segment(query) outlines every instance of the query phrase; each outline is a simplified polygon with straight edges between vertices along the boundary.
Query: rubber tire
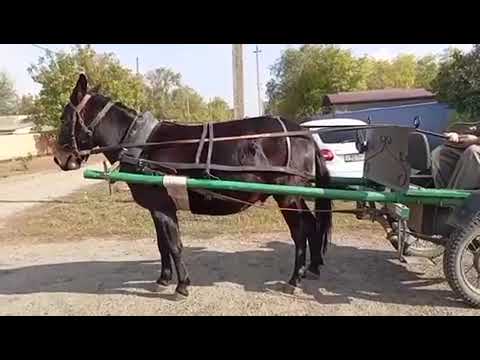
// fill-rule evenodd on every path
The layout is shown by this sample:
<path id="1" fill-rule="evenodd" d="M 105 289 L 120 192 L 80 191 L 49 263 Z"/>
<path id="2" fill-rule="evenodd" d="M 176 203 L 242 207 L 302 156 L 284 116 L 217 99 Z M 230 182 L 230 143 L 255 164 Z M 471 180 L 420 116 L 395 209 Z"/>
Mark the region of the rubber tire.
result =
<path id="1" fill-rule="evenodd" d="M 471 289 L 463 279 L 461 267 L 461 258 L 463 251 L 472 239 L 474 237 L 480 236 L 480 211 L 473 216 L 468 225 L 457 230 L 452 233 L 450 241 L 447 244 L 443 262 L 445 275 L 448 282 L 453 291 L 464 301 L 475 308 L 480 308 L 480 290 L 477 292 Z"/>
<path id="2" fill-rule="evenodd" d="M 426 248 L 417 248 L 410 246 L 406 245 L 406 248 L 404 248 L 403 255 L 406 256 L 411 256 L 432 259 L 436 258 L 444 254 L 445 250 L 444 246 L 438 245 L 432 243 L 432 247 Z M 398 250 L 398 241 L 390 241 L 394 249 Z"/>

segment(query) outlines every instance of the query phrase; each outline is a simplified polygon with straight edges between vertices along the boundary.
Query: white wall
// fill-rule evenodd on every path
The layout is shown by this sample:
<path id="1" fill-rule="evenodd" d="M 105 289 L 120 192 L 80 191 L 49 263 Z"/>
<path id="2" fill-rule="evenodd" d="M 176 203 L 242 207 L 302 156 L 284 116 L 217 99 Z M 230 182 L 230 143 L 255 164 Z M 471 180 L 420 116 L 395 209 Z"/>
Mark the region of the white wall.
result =
<path id="1" fill-rule="evenodd" d="M 42 134 L 30 133 L 28 134 L 22 134 L 0 135 L 0 161 L 5 160 L 9 160 L 15 158 L 29 156 L 30 153 L 33 156 L 51 154 L 51 146 L 47 136 Z"/>

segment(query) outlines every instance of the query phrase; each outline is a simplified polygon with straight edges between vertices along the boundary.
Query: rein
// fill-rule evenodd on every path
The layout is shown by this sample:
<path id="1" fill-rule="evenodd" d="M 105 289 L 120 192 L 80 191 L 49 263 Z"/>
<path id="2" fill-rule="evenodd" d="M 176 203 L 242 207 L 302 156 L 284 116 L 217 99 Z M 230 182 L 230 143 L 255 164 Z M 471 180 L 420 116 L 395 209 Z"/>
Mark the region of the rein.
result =
<path id="1" fill-rule="evenodd" d="M 329 129 L 325 128 L 313 130 L 280 132 L 246 135 L 222 137 L 217 137 L 210 140 L 213 142 L 234 141 L 241 140 L 265 138 L 271 138 L 297 136 L 305 136 L 310 137 L 314 134 L 337 132 L 352 130 L 365 130 L 379 128 L 392 127 L 392 125 L 369 125 L 367 126 L 334 126 Z M 79 155 L 89 155 L 131 148 L 135 148 L 156 147 L 169 145 L 192 144 L 201 143 L 203 139 L 191 139 L 173 140 L 160 142 L 140 143 L 128 143 L 102 147 L 88 150 L 80 151 Z M 415 128 L 407 127 L 417 132 L 445 139 L 448 139 L 445 135 Z"/>

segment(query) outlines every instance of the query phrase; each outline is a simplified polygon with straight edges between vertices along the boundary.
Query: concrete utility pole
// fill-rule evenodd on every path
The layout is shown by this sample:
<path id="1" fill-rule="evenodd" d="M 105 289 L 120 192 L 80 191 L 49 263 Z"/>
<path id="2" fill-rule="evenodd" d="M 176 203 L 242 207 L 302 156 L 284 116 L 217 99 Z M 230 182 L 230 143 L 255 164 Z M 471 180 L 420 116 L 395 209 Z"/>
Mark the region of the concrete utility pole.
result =
<path id="1" fill-rule="evenodd" d="M 256 45 L 256 49 L 254 52 L 256 55 L 256 61 L 257 81 L 257 91 L 258 111 L 258 115 L 261 116 L 263 115 L 263 105 L 261 97 L 261 87 L 260 82 L 259 63 L 259 53 L 261 53 L 261 49 L 260 51 L 258 45 Z"/>
<path id="2" fill-rule="evenodd" d="M 240 119 L 244 118 L 244 88 L 243 65 L 243 44 L 232 44 L 232 51 L 233 73 L 233 86 L 234 108 L 234 119 Z"/>

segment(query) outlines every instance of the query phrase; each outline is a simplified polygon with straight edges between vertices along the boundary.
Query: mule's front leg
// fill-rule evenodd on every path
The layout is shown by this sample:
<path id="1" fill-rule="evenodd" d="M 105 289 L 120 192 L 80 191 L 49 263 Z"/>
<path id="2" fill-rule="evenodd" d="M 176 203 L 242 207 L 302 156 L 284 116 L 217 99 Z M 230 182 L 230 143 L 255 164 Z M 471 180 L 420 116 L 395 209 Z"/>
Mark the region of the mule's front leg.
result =
<path id="1" fill-rule="evenodd" d="M 190 283 L 188 272 L 182 258 L 182 254 L 183 246 L 181 242 L 178 225 L 178 220 L 174 210 L 167 211 L 155 211 L 154 214 L 158 221 L 157 235 L 161 238 L 160 244 L 165 244 L 168 248 L 169 254 L 173 260 L 177 274 L 178 282 L 176 292 L 184 296 L 188 296 L 188 287 Z"/>
<path id="2" fill-rule="evenodd" d="M 161 221 L 162 223 L 162 218 L 152 211 L 151 213 L 154 223 L 156 231 L 158 248 L 161 256 L 161 272 L 160 276 L 157 281 L 157 284 L 164 286 L 167 286 L 172 279 L 172 266 L 170 253 L 168 243 L 163 235 Z"/>
<path id="3" fill-rule="evenodd" d="M 291 236 L 295 244 L 295 261 L 293 273 L 291 278 L 289 284 L 296 287 L 301 282 L 301 278 L 304 276 L 306 269 L 306 254 L 307 238 L 306 225 L 302 213 L 295 212 L 296 209 L 300 209 L 299 203 L 296 198 L 288 197 L 275 197 L 279 207 L 292 209 L 294 211 L 282 210 L 281 212 L 290 230 Z"/>
<path id="4" fill-rule="evenodd" d="M 295 259 L 294 270 L 291 279 L 289 280 L 289 284 L 296 287 L 300 284 L 302 278 L 304 277 L 306 269 L 306 237 L 293 237 L 295 244 Z"/>

